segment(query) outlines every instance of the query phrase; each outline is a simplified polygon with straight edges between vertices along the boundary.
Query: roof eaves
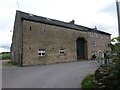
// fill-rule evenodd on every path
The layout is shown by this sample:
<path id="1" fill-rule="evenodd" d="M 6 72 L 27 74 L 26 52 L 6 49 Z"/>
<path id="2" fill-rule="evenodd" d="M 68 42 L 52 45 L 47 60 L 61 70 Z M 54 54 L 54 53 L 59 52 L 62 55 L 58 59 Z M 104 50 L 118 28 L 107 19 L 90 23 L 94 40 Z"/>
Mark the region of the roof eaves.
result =
<path id="1" fill-rule="evenodd" d="M 66 28 L 68 28 L 81 31 L 86 31 L 97 32 L 111 35 L 111 34 L 98 30 L 97 30 L 87 27 L 75 24 L 68 23 L 61 21 L 53 19 L 48 18 L 35 15 L 28 13 L 27 13 L 20 11 L 16 11 L 19 12 L 22 20 L 27 20 L 37 22 L 43 23 L 51 25 L 58 26 Z"/>
<path id="2" fill-rule="evenodd" d="M 103 34 L 111 35 L 111 34 L 106 32 L 94 29 L 90 28 L 89 31 L 91 32 L 95 32 Z"/>

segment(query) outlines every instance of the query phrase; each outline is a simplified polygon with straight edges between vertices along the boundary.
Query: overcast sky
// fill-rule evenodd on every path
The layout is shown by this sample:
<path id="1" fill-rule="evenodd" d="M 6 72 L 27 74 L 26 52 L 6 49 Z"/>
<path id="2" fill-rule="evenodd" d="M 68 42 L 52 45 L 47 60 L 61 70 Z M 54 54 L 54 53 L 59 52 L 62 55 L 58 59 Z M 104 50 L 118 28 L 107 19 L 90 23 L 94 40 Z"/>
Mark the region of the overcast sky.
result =
<path id="1" fill-rule="evenodd" d="M 3 51 L 9 51 L 10 46 L 12 41 L 12 36 L 14 23 L 16 10 L 20 10 L 25 12 L 34 14 L 36 15 L 50 18 L 60 20 L 65 22 L 69 22 L 73 19 L 75 20 L 75 24 L 76 24 L 88 27 L 93 28 L 96 26 L 98 30 L 104 31 L 109 33 L 113 35 L 110 37 L 116 37 L 118 36 L 118 32 L 117 27 L 118 26 L 117 21 L 116 2 L 116 0 L 0 0 L 0 8 L 1 12 L 0 17 L 0 52 Z"/>

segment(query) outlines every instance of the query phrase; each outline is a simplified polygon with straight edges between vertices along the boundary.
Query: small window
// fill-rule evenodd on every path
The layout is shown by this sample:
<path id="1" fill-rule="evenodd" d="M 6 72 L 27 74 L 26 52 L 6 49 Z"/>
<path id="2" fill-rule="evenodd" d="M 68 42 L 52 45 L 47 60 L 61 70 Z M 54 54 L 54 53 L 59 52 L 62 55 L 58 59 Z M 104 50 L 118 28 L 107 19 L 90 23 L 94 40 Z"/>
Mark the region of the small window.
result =
<path id="1" fill-rule="evenodd" d="M 14 52 L 12 52 L 11 56 L 13 57 L 14 56 Z"/>
<path id="2" fill-rule="evenodd" d="M 96 47 L 94 46 L 96 46 L 96 42 L 92 42 L 92 46 Z"/>
<path id="3" fill-rule="evenodd" d="M 90 37 L 93 37 L 94 36 L 92 32 L 89 33 Z"/>
<path id="4" fill-rule="evenodd" d="M 64 49 L 60 49 L 59 52 L 60 55 L 65 55 L 65 49 L 63 48 Z"/>
<path id="5" fill-rule="evenodd" d="M 30 28 L 30 32 L 32 30 L 31 26 Z"/>
<path id="6" fill-rule="evenodd" d="M 103 53 L 102 51 L 99 51 L 98 54 L 99 57 L 102 57 Z"/>
<path id="7" fill-rule="evenodd" d="M 45 56 L 45 54 L 46 50 L 44 49 L 39 49 L 38 54 L 38 56 L 43 57 L 41 56 Z"/>
<path id="8" fill-rule="evenodd" d="M 98 56 L 97 55 L 97 51 L 92 51 L 92 55 Z"/>
<path id="9" fill-rule="evenodd" d="M 58 35 L 58 31 L 56 31 L 57 33 Z"/>
<path id="10" fill-rule="evenodd" d="M 43 33 L 45 33 L 45 29 L 43 29 Z"/>
<path id="11" fill-rule="evenodd" d="M 104 36 L 100 37 L 103 39 L 104 39 Z"/>
<path id="12" fill-rule="evenodd" d="M 96 38 L 100 38 L 100 35 L 98 34 L 96 34 Z"/>
<path id="13" fill-rule="evenodd" d="M 106 39 L 109 39 L 109 36 L 106 36 Z"/>

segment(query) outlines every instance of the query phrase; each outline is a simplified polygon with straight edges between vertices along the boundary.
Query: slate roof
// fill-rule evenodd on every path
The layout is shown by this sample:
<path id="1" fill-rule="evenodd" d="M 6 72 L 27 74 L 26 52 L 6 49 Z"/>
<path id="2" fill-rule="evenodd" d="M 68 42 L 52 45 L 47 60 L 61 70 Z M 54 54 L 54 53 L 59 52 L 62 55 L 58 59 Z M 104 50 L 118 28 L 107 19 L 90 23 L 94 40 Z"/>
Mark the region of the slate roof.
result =
<path id="1" fill-rule="evenodd" d="M 94 29 L 79 25 L 73 24 L 74 23 L 69 23 L 57 20 L 48 18 L 35 15 L 28 13 L 27 13 L 20 11 L 17 10 L 16 12 L 19 13 L 20 16 L 22 20 L 27 20 L 37 22 L 43 23 L 51 25 L 60 26 L 60 27 L 69 28 L 74 30 L 85 31 L 97 32 L 100 33 L 105 34 L 112 35 L 110 34 L 109 33 Z"/>

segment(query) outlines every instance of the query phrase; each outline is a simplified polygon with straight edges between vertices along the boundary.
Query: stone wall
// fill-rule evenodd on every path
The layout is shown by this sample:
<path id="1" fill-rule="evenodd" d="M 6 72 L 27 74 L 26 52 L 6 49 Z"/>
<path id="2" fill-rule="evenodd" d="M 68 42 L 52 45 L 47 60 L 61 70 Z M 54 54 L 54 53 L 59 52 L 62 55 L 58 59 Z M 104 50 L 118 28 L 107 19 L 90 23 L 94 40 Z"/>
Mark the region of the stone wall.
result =
<path id="1" fill-rule="evenodd" d="M 66 28 L 57 26 L 49 25 L 41 23 L 40 23 L 29 21 L 24 20 L 23 23 L 23 65 L 30 65 L 43 64 L 47 64 L 61 62 L 66 62 L 77 61 L 76 48 L 76 40 L 80 37 L 85 38 L 86 40 L 87 36 L 87 32 L 79 31 Z M 41 49 L 45 49 L 46 51 L 45 56 L 41 57 L 38 56 L 38 50 Z M 63 48 L 65 49 L 65 55 L 60 55 L 60 49 L 64 49 Z"/>
<path id="2" fill-rule="evenodd" d="M 23 66 L 25 65 L 29 65 L 46 64 L 62 62 L 68 62 L 77 61 L 77 55 L 76 40 L 79 38 L 84 38 L 85 40 L 85 59 L 91 59 L 91 57 L 94 51 L 96 52 L 98 57 L 100 56 L 99 53 L 103 53 L 103 51 L 110 51 L 110 48 L 107 46 L 110 42 L 110 35 L 97 32 L 84 31 L 75 30 L 58 26 L 50 25 L 36 22 L 32 21 L 24 20 L 22 22 L 20 18 L 18 13 L 15 23 L 12 41 L 12 45 L 11 49 L 12 57 L 11 56 L 12 61 L 16 62 L 20 65 L 22 62 L 20 61 L 23 61 Z M 39 52 L 38 54 L 39 49 L 44 50 L 45 50 L 45 56 L 39 56 Z M 61 49 L 64 49 L 64 55 L 61 55 L 60 52 Z M 92 42 L 96 42 L 96 46 L 92 46 Z M 19 49 L 21 51 L 21 55 L 19 51 Z M 92 33 L 92 37 L 91 35 Z"/>
<path id="3" fill-rule="evenodd" d="M 94 51 L 97 51 L 97 57 L 101 56 L 99 54 L 104 52 L 105 51 L 110 51 L 111 50 L 109 46 L 108 48 L 108 44 L 110 44 L 110 35 L 103 34 L 96 32 L 89 32 L 87 33 L 88 37 L 87 39 L 88 45 L 88 58 L 90 59 L 92 55 L 93 50 Z M 92 42 L 96 42 L 96 46 L 92 46 Z M 93 37 L 90 36 L 90 33 L 94 34 L 93 35 Z"/>
<path id="4" fill-rule="evenodd" d="M 17 63 L 19 66 L 22 62 L 21 61 L 22 59 L 22 55 L 18 52 L 21 51 L 22 51 L 22 25 L 19 12 L 16 13 L 16 18 L 14 24 L 14 28 L 12 40 L 11 49 L 11 59 L 12 61 Z"/>

